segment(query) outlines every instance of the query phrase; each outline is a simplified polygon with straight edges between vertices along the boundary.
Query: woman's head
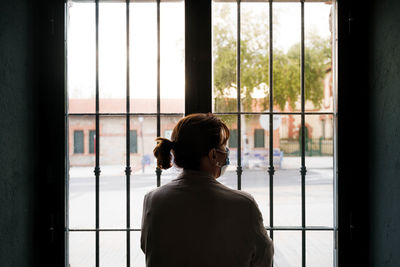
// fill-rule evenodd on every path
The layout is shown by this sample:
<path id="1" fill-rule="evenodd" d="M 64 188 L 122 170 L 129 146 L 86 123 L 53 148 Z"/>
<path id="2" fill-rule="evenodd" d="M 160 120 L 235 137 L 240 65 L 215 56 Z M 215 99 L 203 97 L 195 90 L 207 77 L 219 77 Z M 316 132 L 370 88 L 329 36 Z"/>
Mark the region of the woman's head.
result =
<path id="1" fill-rule="evenodd" d="M 161 137 L 157 138 L 157 145 L 153 151 L 154 154 L 157 159 L 157 166 L 163 169 L 167 169 L 171 167 L 171 150 L 174 157 L 174 164 L 180 168 L 198 170 L 200 163 L 202 157 L 207 156 L 211 149 L 218 149 L 224 146 L 229 138 L 229 131 L 226 125 L 217 117 L 210 113 L 206 114 L 200 113 L 189 115 L 181 119 L 174 128 L 172 133 L 171 140 L 166 139 Z"/>

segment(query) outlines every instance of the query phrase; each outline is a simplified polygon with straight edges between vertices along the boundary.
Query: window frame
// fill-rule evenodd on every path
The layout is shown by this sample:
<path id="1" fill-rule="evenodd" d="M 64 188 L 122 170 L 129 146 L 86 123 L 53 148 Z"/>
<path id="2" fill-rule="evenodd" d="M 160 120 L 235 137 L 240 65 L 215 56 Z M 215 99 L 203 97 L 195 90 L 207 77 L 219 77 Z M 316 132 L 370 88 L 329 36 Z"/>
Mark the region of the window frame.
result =
<path id="1" fill-rule="evenodd" d="M 42 43 L 46 45 L 46 51 L 40 49 L 40 53 L 53 56 L 46 56 L 42 62 L 43 73 L 47 73 L 46 84 L 39 90 L 49 97 L 43 107 L 47 120 L 40 123 L 44 128 L 49 129 L 56 127 L 51 138 L 51 143 L 62 148 L 56 151 L 55 156 L 50 158 L 50 165 L 54 166 L 53 175 L 47 179 L 52 182 L 42 184 L 50 192 L 59 192 L 55 194 L 49 194 L 48 199 L 54 200 L 43 206 L 42 216 L 44 225 L 50 225 L 51 236 L 45 239 L 42 244 L 52 253 L 47 253 L 47 262 L 57 266 L 63 266 L 66 262 L 67 254 L 65 249 L 67 242 L 65 231 L 68 224 L 65 218 L 68 213 L 67 194 L 64 179 L 55 178 L 58 176 L 68 177 L 68 163 L 64 153 L 68 150 L 68 138 L 65 134 L 68 128 L 68 124 L 65 118 L 65 112 L 68 107 L 66 90 L 54 90 L 54 88 L 66 88 L 66 82 L 64 78 L 66 66 L 65 58 L 66 52 L 65 41 L 65 1 L 49 1 L 41 9 L 41 18 L 50 18 L 50 25 L 43 22 L 40 26 L 42 33 Z M 340 267 L 352 266 L 356 263 L 360 263 L 360 258 L 354 255 L 354 249 L 365 252 L 368 248 L 366 240 L 359 234 L 354 235 L 354 226 L 357 222 L 369 217 L 363 201 L 367 201 L 366 197 L 359 197 L 351 192 L 360 189 L 354 185 L 352 167 L 346 164 L 347 145 L 352 143 L 353 139 L 348 135 L 344 129 L 353 129 L 354 121 L 343 119 L 347 116 L 351 119 L 353 109 L 348 108 L 350 103 L 359 101 L 359 96 L 351 90 L 359 81 L 361 71 L 352 72 L 349 66 L 354 66 L 360 60 L 352 51 L 358 51 L 358 46 L 366 39 L 357 37 L 360 28 L 355 28 L 350 35 L 350 18 L 358 17 L 367 7 L 356 7 L 348 1 L 337 0 L 337 36 L 338 56 L 337 67 L 338 71 L 336 79 L 339 105 L 338 113 L 343 120 L 336 122 L 339 130 L 336 135 L 339 140 L 337 143 L 338 155 L 337 163 L 341 171 L 340 179 L 338 181 L 338 207 L 338 224 L 341 230 L 336 232 L 338 237 L 334 247 L 341 249 L 338 256 Z M 198 8 L 184 8 L 188 18 L 198 13 L 197 18 L 208 14 L 209 7 Z M 202 39 L 202 35 L 192 34 L 192 41 L 185 41 L 186 46 L 190 43 L 194 44 Z M 202 70 L 192 76 L 200 78 L 202 73 L 209 73 L 209 67 L 205 63 Z M 210 29 L 211 25 L 206 18 L 205 29 Z M 196 56 L 195 50 L 185 56 Z M 193 89 L 193 94 L 199 90 Z M 366 264 L 367 257 L 363 260 Z M 355 13 L 354 10 L 361 10 Z M 189 84 L 186 88 L 190 88 Z"/>

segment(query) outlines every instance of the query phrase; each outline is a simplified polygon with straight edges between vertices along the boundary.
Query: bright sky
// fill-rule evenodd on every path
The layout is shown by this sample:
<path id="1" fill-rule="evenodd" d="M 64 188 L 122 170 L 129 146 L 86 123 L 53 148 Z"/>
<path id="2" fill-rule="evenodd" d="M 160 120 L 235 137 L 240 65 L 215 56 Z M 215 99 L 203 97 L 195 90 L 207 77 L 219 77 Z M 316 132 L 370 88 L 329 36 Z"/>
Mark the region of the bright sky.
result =
<path id="1" fill-rule="evenodd" d="M 126 93 L 126 6 L 122 3 L 101 3 L 99 10 L 99 70 L 100 98 L 124 98 Z M 157 30 L 156 3 L 131 3 L 130 16 L 131 21 L 130 37 L 131 52 L 130 59 L 130 94 L 132 98 L 156 98 L 157 78 Z M 68 85 L 70 98 L 89 98 L 94 96 L 95 90 L 95 12 L 93 3 L 70 3 L 69 10 L 68 43 Z M 184 1 L 176 3 L 161 3 L 161 60 L 161 68 L 160 72 L 161 98 L 184 98 Z M 274 29 L 274 47 L 283 49 L 285 52 L 292 45 L 300 41 L 300 4 L 286 3 L 274 3 L 274 13 L 279 16 L 279 26 Z M 307 39 L 307 32 L 312 31 L 323 37 L 330 37 L 329 22 L 330 5 L 319 3 L 305 3 L 305 27 Z M 268 3 L 243 3 L 241 7 L 254 9 L 255 14 L 263 9 L 268 10 Z"/>

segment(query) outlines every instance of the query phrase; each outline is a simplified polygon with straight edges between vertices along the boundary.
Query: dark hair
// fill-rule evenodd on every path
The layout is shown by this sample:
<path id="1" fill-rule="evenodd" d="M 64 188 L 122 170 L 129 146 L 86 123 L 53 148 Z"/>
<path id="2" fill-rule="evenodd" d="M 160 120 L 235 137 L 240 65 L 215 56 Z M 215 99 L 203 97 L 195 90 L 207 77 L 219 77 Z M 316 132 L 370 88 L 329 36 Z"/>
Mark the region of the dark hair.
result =
<path id="1" fill-rule="evenodd" d="M 172 166 L 171 162 L 172 154 L 174 157 L 174 162 L 176 166 L 186 169 L 198 169 L 200 164 L 200 160 L 203 156 L 207 155 L 212 148 L 217 148 L 220 146 L 225 144 L 229 138 L 229 130 L 225 124 L 219 118 L 212 114 L 197 113 L 189 115 L 181 119 L 174 128 L 172 133 L 171 140 L 160 137 L 156 138 L 157 144 L 153 151 L 154 155 L 157 159 L 157 166 L 162 169 L 167 169 Z"/>

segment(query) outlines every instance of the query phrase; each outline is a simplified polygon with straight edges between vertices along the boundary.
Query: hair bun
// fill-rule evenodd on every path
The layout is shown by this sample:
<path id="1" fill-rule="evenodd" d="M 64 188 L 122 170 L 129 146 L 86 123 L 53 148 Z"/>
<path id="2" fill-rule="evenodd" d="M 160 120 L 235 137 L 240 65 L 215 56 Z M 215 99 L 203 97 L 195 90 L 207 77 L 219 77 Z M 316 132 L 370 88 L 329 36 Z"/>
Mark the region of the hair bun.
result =
<path id="1" fill-rule="evenodd" d="M 161 137 L 156 137 L 157 144 L 153 151 L 154 156 L 157 158 L 157 167 L 161 168 L 162 169 L 167 169 L 171 167 L 172 166 L 171 161 L 171 149 L 173 149 L 176 143 L 165 138 Z"/>

